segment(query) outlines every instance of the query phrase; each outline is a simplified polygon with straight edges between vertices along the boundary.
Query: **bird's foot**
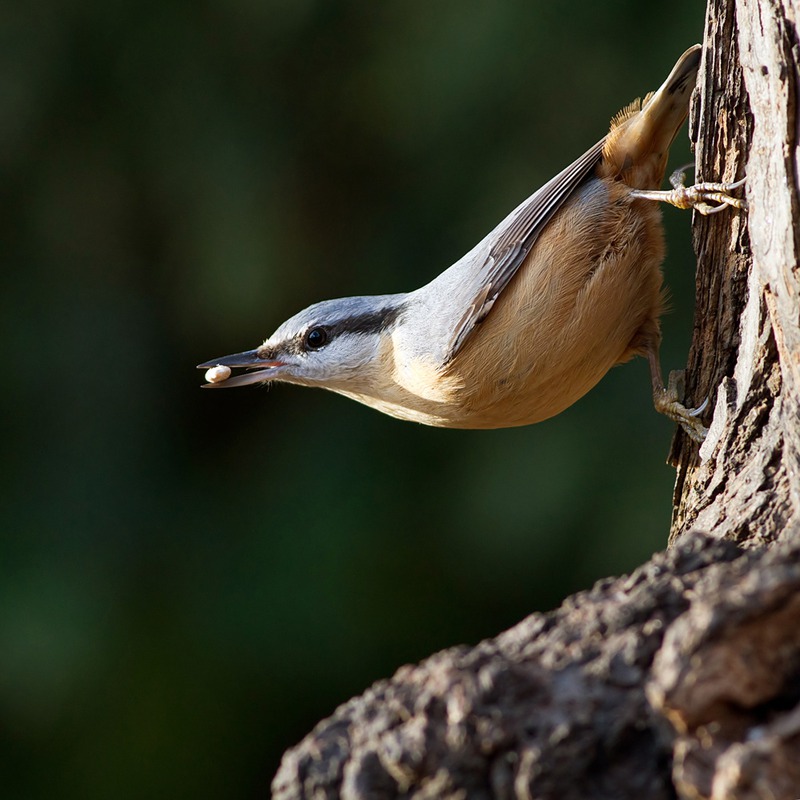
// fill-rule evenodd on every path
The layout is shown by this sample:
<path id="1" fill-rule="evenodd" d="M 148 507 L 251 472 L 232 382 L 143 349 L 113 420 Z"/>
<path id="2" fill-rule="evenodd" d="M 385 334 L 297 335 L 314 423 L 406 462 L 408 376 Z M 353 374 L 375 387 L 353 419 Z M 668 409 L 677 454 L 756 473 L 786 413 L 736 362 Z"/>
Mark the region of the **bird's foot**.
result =
<path id="1" fill-rule="evenodd" d="M 655 389 L 653 397 L 655 409 L 679 424 L 693 441 L 700 443 L 704 442 L 709 430 L 703 425 L 699 418 L 708 404 L 708 397 L 698 408 L 688 408 L 682 403 L 684 390 L 684 371 L 672 371 L 669 376 L 668 386 Z"/>
<path id="2" fill-rule="evenodd" d="M 701 214 L 706 215 L 717 213 L 727 207 L 731 207 L 744 210 L 748 207 L 745 199 L 735 197 L 730 193 L 744 186 L 745 178 L 730 183 L 704 182 L 685 187 L 687 165 L 673 172 L 669 179 L 674 189 L 662 191 L 632 190 L 631 195 L 637 198 L 665 202 L 682 209 L 692 208 Z"/>

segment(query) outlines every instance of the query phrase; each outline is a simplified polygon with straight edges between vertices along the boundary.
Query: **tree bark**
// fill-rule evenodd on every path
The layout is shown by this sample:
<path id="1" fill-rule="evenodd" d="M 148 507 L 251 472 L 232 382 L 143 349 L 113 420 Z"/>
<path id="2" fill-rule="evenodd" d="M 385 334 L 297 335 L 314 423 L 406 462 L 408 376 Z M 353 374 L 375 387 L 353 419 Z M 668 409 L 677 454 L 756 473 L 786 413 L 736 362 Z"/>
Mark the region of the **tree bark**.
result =
<path id="1" fill-rule="evenodd" d="M 798 165 L 797 138 L 798 44 L 795 26 L 797 3 L 756 0 L 711 3 L 707 17 L 706 58 L 699 78 L 700 100 L 694 107 L 692 127 L 697 130 L 696 153 L 702 179 L 733 180 L 747 172 L 749 214 L 695 219 L 694 242 L 699 261 L 695 329 L 688 367 L 690 397 L 712 396 L 716 401 L 710 433 L 695 459 L 692 445 L 679 436 L 672 451 L 678 468 L 671 542 L 693 527 L 752 546 L 772 542 L 797 521 L 800 508 L 800 330 L 798 326 Z"/>
<path id="2" fill-rule="evenodd" d="M 689 127 L 696 142 L 698 179 L 732 181 L 747 173 L 748 213 L 695 217 L 694 238 L 698 259 L 697 316 L 687 372 L 688 399 L 710 397 L 714 409 L 708 439 L 700 449 L 678 433 L 670 456 L 677 469 L 671 547 L 625 578 L 603 580 L 550 613 L 532 615 L 512 629 L 473 648 L 452 648 L 397 673 L 340 708 L 286 755 L 272 785 L 275 798 L 560 798 L 649 798 L 768 798 L 800 799 L 800 269 L 798 265 L 798 73 L 797 4 L 791 0 L 709 0 L 704 59 Z"/>

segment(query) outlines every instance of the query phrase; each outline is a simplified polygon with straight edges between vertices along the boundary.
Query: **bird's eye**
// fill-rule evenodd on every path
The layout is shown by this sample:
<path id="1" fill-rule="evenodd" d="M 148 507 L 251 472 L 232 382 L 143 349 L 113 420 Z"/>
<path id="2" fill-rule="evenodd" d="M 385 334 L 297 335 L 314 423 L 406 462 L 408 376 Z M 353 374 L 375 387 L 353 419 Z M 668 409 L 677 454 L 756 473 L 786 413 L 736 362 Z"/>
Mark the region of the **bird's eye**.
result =
<path id="1" fill-rule="evenodd" d="M 328 333 L 323 327 L 314 327 L 307 332 L 305 336 L 305 344 L 308 349 L 315 350 L 322 348 L 328 341 Z"/>

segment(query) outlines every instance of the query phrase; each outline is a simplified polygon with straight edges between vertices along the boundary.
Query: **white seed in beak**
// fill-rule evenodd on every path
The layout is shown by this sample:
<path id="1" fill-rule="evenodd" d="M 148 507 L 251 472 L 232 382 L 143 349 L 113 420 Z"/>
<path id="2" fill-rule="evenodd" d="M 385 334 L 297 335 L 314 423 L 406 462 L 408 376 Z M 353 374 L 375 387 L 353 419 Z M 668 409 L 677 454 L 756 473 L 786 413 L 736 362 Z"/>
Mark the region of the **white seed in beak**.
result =
<path id="1" fill-rule="evenodd" d="M 209 383 L 219 383 L 229 378 L 231 374 L 231 370 L 228 366 L 220 365 L 216 365 L 206 371 L 204 376 L 206 381 Z"/>

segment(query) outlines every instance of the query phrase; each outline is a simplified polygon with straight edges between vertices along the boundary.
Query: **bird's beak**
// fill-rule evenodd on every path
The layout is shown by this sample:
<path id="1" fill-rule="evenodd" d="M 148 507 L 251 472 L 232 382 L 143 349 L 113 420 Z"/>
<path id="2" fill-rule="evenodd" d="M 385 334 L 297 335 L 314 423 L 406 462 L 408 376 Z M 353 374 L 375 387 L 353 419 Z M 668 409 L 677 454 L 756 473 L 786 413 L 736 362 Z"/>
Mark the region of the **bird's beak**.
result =
<path id="1" fill-rule="evenodd" d="M 210 369 L 218 366 L 227 367 L 232 370 L 241 369 L 246 369 L 251 371 L 236 375 L 232 375 L 226 379 L 204 384 L 202 388 L 229 388 L 249 385 L 273 379 L 285 364 L 283 361 L 263 358 L 258 355 L 258 349 L 244 352 L 210 360 L 197 366 L 198 369 Z"/>

